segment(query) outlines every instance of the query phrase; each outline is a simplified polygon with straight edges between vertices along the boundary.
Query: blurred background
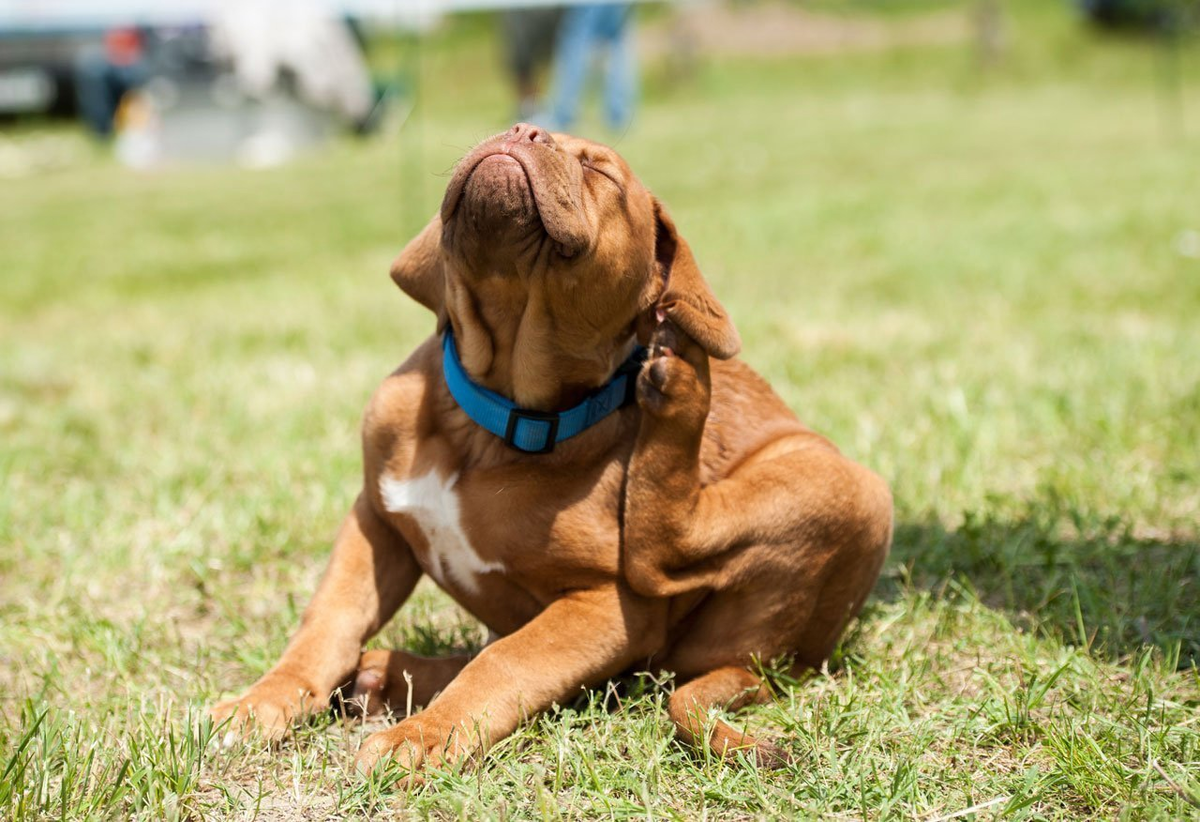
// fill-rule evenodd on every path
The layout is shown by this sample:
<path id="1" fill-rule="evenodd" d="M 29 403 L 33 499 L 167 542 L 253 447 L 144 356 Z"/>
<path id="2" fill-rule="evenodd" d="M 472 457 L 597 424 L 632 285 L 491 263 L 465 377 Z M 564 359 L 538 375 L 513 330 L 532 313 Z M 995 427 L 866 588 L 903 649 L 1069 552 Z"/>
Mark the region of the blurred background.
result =
<path id="1" fill-rule="evenodd" d="M 890 700 L 878 675 L 919 658 L 896 682 L 917 683 L 932 723 L 1002 716 L 1027 682 L 1069 690 L 1043 725 L 1071 732 L 1104 719 L 1093 746 L 1113 763 L 1179 760 L 1183 736 L 1140 732 L 1128 663 L 1148 647 L 1167 673 L 1200 657 L 1200 39 L 1197 0 L 738 0 L 590 5 L 457 0 L 268 3 L 0 0 L 0 695 L 0 738 L 16 740 L 44 707 L 60 739 L 92 738 L 92 721 L 157 751 L 153 721 L 246 685 L 275 659 L 322 567 L 335 529 L 360 484 L 359 415 L 373 389 L 434 327 L 433 316 L 395 290 L 387 276 L 390 260 L 436 210 L 454 162 L 479 140 L 524 118 L 613 144 L 668 207 L 744 337 L 744 354 L 806 422 L 893 484 L 897 542 L 877 594 L 845 651 L 865 699 Z M 910 811 L 982 791 L 1046 790 L 1042 814 L 1101 815 L 1145 798 L 1128 772 L 1062 760 L 1066 781 L 1022 783 L 1022 770 L 931 765 L 911 784 Z M 427 585 L 377 643 L 435 653 L 481 641 L 480 627 Z M 818 809 L 850 809 L 862 781 L 830 771 Z M 1001 743 L 1016 762 L 1044 738 L 1021 726 Z M 773 803 L 805 802 L 811 785 L 773 782 Z M 878 737 L 907 745 L 906 726 L 871 712 Z M 1179 688 L 1174 706 L 1196 705 L 1195 685 L 1167 677 L 1154 688 Z M 697 819 L 704 791 L 680 790 L 682 814 Z M 1070 674 L 1046 666 L 1077 648 Z M 960 690 L 955 671 L 987 670 Z"/>
<path id="2" fill-rule="evenodd" d="M 623 136 L 634 121 L 645 82 L 652 103 L 703 96 L 706 76 L 730 58 L 826 57 L 827 65 L 849 55 L 958 48 L 970 51 L 956 78 L 961 85 L 990 70 L 1000 74 L 1031 69 L 1030 58 L 1108 38 L 1112 51 L 1157 49 L 1163 128 L 1182 130 L 1184 117 L 1183 52 L 1200 16 L 1195 0 L 1065 0 L 1037 5 L 1014 0 L 689 0 L 634 3 L 530 0 L 316 0 L 287 5 L 264 0 L 185 0 L 168 4 L 131 0 L 3 0 L 0 4 L 0 117 L 13 133 L 40 124 L 78 122 L 96 140 L 111 140 L 117 160 L 134 168 L 154 168 L 207 159 L 247 166 L 274 166 L 347 132 L 367 136 L 386 124 L 395 139 L 426 90 L 439 97 L 437 78 L 422 78 L 422 70 L 471 76 L 482 127 L 528 119 L 558 130 L 607 127 L 609 136 Z M 17 177 L 54 161 L 50 153 L 10 141 L 6 174 Z M 1052 27 L 1057 40 L 1015 47 L 1014 34 L 1028 25 L 1046 41 Z M 433 112 L 463 107 L 463 94 L 421 102 Z M 1073 44 L 1062 39 L 1064 25 L 1077 29 Z M 1048 75 L 1069 55 L 1039 66 Z"/>

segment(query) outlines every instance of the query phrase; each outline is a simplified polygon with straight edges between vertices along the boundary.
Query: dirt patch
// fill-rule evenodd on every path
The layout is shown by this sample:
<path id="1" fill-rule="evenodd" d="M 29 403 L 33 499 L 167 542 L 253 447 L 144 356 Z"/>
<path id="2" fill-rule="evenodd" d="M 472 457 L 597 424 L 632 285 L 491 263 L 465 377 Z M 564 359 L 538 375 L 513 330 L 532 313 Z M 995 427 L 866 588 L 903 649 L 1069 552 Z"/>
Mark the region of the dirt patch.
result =
<path id="1" fill-rule="evenodd" d="M 746 56 L 816 55 L 885 50 L 902 46 L 957 43 L 971 37 L 971 20 L 964 11 L 952 11 L 896 20 L 812 13 L 784 3 L 766 3 L 732 6 L 723 2 L 681 6 L 669 19 L 645 26 L 639 33 L 641 50 L 648 55 L 686 51 L 708 54 Z"/>

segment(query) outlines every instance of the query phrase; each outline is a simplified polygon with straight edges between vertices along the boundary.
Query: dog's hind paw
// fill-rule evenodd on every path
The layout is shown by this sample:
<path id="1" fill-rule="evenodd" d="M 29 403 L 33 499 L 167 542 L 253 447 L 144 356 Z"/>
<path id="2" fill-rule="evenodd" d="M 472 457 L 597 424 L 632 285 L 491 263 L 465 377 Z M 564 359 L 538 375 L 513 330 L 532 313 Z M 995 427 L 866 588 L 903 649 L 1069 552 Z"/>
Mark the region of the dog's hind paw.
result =
<path id="1" fill-rule="evenodd" d="M 753 748 L 752 757 L 758 767 L 773 770 L 785 768 L 795 763 L 795 758 L 785 749 L 772 743 L 758 740 Z"/>
<path id="2" fill-rule="evenodd" d="M 384 713 L 389 707 L 388 688 L 389 684 L 388 665 L 389 651 L 368 651 L 362 655 L 349 698 L 343 703 L 347 713 L 354 716 L 371 716 Z"/>
<path id="3" fill-rule="evenodd" d="M 700 428 L 709 411 L 710 391 L 708 354 L 667 318 L 659 323 L 651 338 L 649 356 L 639 376 L 637 390 L 638 401 L 643 411 L 657 418 L 675 420 L 685 425 L 691 423 Z"/>

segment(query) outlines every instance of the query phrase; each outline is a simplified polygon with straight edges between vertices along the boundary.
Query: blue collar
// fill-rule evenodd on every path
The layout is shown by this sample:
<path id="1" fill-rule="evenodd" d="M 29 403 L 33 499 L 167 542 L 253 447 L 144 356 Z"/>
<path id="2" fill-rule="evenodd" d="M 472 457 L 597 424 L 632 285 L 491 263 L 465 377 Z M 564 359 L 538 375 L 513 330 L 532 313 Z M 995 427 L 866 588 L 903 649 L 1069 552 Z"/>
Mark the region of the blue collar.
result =
<path id="1" fill-rule="evenodd" d="M 580 433 L 634 400 L 637 374 L 646 356 L 646 350 L 639 346 L 619 368 L 611 379 L 578 405 L 561 412 L 545 412 L 518 408 L 511 400 L 473 382 L 464 370 L 458 354 L 451 329 L 447 327 L 443 336 L 443 375 L 450 393 L 461 408 L 475 423 L 504 440 L 508 446 L 526 453 L 548 453 L 559 443 Z"/>

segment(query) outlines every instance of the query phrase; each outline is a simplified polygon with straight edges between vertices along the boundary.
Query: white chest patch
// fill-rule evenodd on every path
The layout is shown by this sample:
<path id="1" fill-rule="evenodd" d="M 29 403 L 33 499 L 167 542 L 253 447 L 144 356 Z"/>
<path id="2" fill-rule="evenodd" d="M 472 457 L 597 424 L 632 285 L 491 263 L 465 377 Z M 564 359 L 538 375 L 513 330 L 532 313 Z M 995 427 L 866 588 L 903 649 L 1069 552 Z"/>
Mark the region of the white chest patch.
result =
<path id="1" fill-rule="evenodd" d="M 380 478 L 380 493 L 387 511 L 411 516 L 421 529 L 428 544 L 430 573 L 439 582 L 445 584 L 450 581 L 472 593 L 478 592 L 478 575 L 504 571 L 503 563 L 483 561 L 473 549 L 462 527 L 458 494 L 453 489 L 458 477 L 456 473 L 443 482 L 434 470 L 420 477 L 401 481 L 385 474 Z"/>

